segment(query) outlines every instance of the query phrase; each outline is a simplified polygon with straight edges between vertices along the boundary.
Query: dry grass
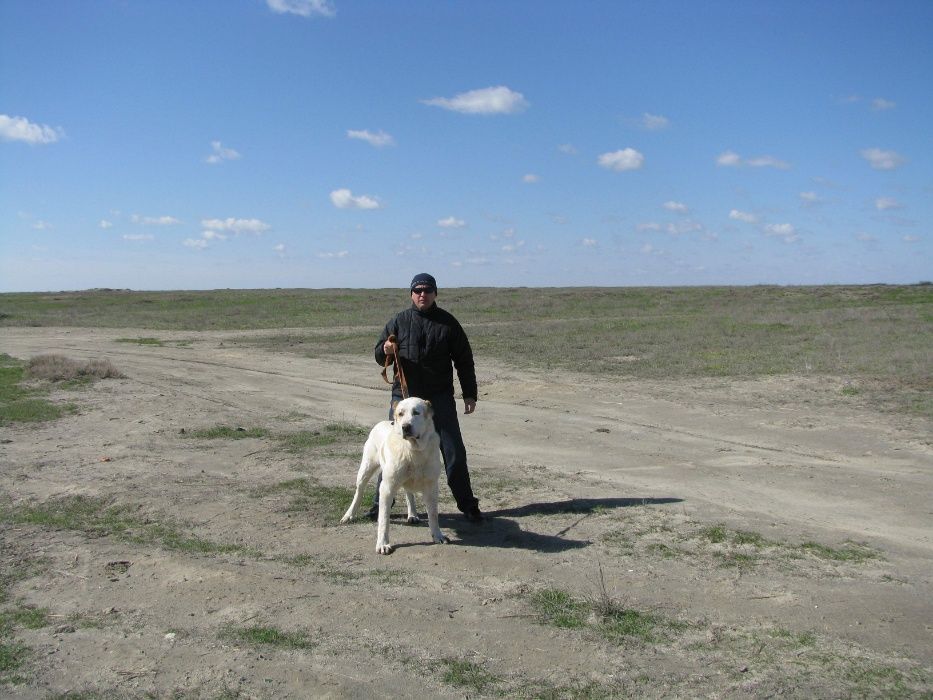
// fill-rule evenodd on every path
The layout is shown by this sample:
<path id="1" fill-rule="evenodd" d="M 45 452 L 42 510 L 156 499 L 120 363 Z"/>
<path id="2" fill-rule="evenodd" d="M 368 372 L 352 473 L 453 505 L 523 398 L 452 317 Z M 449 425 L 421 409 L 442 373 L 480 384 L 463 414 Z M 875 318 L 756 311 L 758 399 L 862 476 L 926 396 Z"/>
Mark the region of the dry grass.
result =
<path id="1" fill-rule="evenodd" d="M 26 374 L 29 378 L 51 381 L 68 381 L 85 378 L 103 379 L 108 378 L 125 378 L 124 374 L 114 367 L 110 360 L 90 360 L 86 362 L 80 362 L 61 355 L 53 354 L 33 356 L 27 363 Z"/>

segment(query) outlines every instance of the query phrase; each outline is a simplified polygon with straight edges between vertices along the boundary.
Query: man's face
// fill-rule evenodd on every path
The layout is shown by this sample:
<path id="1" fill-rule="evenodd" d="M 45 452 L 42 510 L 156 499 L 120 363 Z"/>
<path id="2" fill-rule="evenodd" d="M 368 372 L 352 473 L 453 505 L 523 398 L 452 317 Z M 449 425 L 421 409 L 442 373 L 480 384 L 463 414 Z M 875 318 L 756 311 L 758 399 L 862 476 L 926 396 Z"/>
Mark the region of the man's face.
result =
<path id="1" fill-rule="evenodd" d="M 411 291 L 412 302 L 418 310 L 424 311 L 430 309 L 435 302 L 437 291 L 424 285 L 420 285 Z"/>

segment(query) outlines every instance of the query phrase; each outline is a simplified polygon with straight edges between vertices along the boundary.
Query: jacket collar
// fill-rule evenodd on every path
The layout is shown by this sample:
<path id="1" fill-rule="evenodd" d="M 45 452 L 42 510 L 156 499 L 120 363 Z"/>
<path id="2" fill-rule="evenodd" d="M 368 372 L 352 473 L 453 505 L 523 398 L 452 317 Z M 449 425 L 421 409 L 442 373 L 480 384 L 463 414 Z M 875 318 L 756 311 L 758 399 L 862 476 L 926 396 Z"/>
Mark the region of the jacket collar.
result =
<path id="1" fill-rule="evenodd" d="M 410 309 L 422 316 L 431 316 L 439 309 L 435 301 L 431 307 L 424 311 L 421 311 L 413 302 Z"/>

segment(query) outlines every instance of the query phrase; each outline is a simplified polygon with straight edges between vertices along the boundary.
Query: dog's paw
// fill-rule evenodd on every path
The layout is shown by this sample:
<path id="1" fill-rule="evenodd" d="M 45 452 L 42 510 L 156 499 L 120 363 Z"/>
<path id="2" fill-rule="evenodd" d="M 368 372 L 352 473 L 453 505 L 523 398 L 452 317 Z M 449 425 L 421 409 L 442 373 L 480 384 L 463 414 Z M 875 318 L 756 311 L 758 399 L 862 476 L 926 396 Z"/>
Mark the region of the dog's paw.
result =
<path id="1" fill-rule="evenodd" d="M 416 516 L 408 516 L 407 519 L 407 523 L 410 525 L 415 525 L 419 524 L 423 521 L 420 517 Z"/>
<path id="2" fill-rule="evenodd" d="M 433 539 L 435 543 L 440 544 L 448 544 L 452 541 L 446 536 L 442 534 L 438 535 L 433 535 Z"/>
<path id="3" fill-rule="evenodd" d="M 377 554 L 387 555 L 391 554 L 394 550 L 394 546 L 390 544 L 384 544 L 382 545 L 377 545 L 376 550 Z"/>
<path id="4" fill-rule="evenodd" d="M 352 521 L 354 516 L 350 514 L 346 514 L 341 518 L 340 523 L 347 523 Z"/>

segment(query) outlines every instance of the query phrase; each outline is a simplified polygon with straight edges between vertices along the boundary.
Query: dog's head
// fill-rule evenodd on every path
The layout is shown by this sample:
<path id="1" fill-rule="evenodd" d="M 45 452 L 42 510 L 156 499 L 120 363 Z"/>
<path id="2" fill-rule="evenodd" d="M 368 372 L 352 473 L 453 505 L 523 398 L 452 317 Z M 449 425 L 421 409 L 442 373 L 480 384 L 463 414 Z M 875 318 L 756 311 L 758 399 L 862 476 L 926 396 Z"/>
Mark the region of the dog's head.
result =
<path id="1" fill-rule="evenodd" d="M 429 401 L 413 397 L 401 401 L 396 405 L 394 415 L 395 423 L 403 438 L 410 440 L 418 441 L 433 429 L 433 410 Z"/>

